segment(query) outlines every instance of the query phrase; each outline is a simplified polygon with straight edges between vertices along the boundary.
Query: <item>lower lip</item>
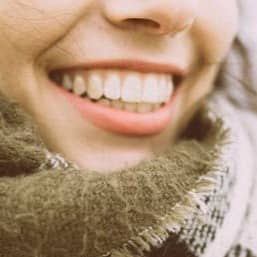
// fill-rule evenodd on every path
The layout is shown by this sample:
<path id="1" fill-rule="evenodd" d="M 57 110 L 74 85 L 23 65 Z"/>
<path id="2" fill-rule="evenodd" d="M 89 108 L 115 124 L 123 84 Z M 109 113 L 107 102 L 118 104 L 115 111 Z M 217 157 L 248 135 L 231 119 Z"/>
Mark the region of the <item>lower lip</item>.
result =
<path id="1" fill-rule="evenodd" d="M 162 107 L 152 112 L 146 113 L 139 113 L 116 109 L 111 107 L 105 106 L 101 104 L 95 103 L 91 101 L 86 98 L 82 98 L 72 93 L 71 93 L 59 86 L 55 86 L 56 90 L 67 98 L 70 103 L 79 111 L 83 118 L 91 122 L 98 127 L 99 127 L 108 131 L 125 135 L 138 136 L 143 136 L 152 135 L 160 133 L 167 127 L 171 120 L 174 109 L 174 101 L 175 95 L 172 96 L 169 102 Z"/>

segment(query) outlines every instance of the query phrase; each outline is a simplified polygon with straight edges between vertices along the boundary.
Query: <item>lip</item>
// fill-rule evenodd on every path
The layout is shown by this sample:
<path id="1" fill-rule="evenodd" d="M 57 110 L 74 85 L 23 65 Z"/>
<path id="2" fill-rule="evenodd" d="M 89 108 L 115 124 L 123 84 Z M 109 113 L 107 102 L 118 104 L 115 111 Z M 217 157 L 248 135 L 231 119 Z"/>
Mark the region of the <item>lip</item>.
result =
<path id="1" fill-rule="evenodd" d="M 138 136 L 145 136 L 157 134 L 163 131 L 168 125 L 171 120 L 175 107 L 174 101 L 176 93 L 172 96 L 168 103 L 160 108 L 153 112 L 145 113 L 140 113 L 132 112 L 124 110 L 120 110 L 93 102 L 88 99 L 80 97 L 74 94 L 67 91 L 61 87 L 55 86 L 55 90 L 57 90 L 59 94 L 63 95 L 73 107 L 78 110 L 81 115 L 84 119 L 88 120 L 97 126 L 108 131 L 125 135 Z"/>
<path id="2" fill-rule="evenodd" d="M 168 103 L 153 112 L 145 113 L 137 113 L 124 110 L 120 110 L 93 102 L 86 98 L 82 98 L 66 90 L 60 85 L 53 85 L 55 90 L 66 98 L 71 105 L 79 112 L 82 118 L 91 122 L 98 127 L 108 131 L 125 135 L 136 136 L 147 136 L 161 133 L 168 125 L 172 119 L 173 113 L 175 110 L 175 100 L 178 90 L 176 89 Z M 68 70 L 71 71 L 75 69 L 121 69 L 132 70 L 142 72 L 167 73 L 173 76 L 175 84 L 179 84 L 187 72 L 183 69 L 171 64 L 163 64 L 134 60 L 115 60 L 109 61 L 79 63 L 65 67 L 59 67 L 53 71 L 55 72 Z"/>
<path id="3" fill-rule="evenodd" d="M 68 66 L 59 66 L 56 68 L 51 68 L 50 72 L 49 73 L 68 70 L 85 69 L 85 70 L 94 69 L 122 69 L 131 70 L 135 71 L 149 73 L 147 72 L 162 73 L 166 73 L 170 74 L 174 76 L 185 77 L 187 73 L 186 69 L 174 64 L 170 63 L 165 63 L 151 62 L 139 60 L 121 59 L 117 59 L 113 60 L 105 60 L 89 62 L 77 62 L 76 64 L 72 64 Z"/>

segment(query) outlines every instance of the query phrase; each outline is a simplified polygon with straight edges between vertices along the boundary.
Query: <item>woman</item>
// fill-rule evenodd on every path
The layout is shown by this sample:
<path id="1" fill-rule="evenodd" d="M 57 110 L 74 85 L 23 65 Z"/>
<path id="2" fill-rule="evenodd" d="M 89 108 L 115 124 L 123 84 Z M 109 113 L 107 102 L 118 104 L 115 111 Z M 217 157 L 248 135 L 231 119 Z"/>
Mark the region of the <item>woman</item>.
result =
<path id="1" fill-rule="evenodd" d="M 247 31 L 252 20 L 248 18 L 248 12 L 255 10 L 253 1 L 244 1 L 243 5 L 235 0 L 192 0 L 130 1 L 110 0 L 106 1 L 80 0 L 75 2 L 59 0 L 30 2 L 14 0 L 2 3 L 0 7 L 0 61 L 0 89 L 2 94 L 0 104 L 0 256 L 8 257 L 35 256 L 49 257 L 106 256 L 234 256 L 255 256 L 257 252 L 256 239 L 252 233 L 257 226 L 253 216 L 257 207 L 252 204 L 257 197 L 254 190 L 255 166 L 253 155 L 257 140 L 253 132 L 256 127 L 255 115 L 254 80 L 250 68 L 254 69 L 247 52 L 256 41 L 253 33 Z M 241 90 L 238 98 L 235 89 L 242 87 L 243 82 L 239 83 L 241 72 L 251 95 Z M 227 62 L 221 65 L 230 52 Z"/>

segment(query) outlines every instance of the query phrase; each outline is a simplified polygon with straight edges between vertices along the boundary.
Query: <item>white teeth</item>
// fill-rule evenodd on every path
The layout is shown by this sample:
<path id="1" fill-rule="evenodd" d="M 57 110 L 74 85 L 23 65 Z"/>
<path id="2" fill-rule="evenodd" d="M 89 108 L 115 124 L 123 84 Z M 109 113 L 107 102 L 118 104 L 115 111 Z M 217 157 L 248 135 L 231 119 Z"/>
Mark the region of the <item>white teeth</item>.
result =
<path id="1" fill-rule="evenodd" d="M 104 85 L 104 95 L 108 98 L 113 99 L 111 100 L 116 100 L 120 98 L 121 94 L 121 84 L 120 77 L 116 74 L 109 74 L 111 75 L 107 75 L 107 78 Z"/>
<path id="2" fill-rule="evenodd" d="M 161 102 L 167 98 L 167 78 L 165 76 L 161 76 L 158 84 L 158 98 L 160 102 Z"/>
<path id="3" fill-rule="evenodd" d="M 97 100 L 98 103 L 118 109 L 138 112 L 143 113 L 154 111 L 160 108 L 162 104 L 168 102 L 174 90 L 174 86 L 172 76 L 167 74 L 151 73 L 146 74 L 133 71 L 115 70 L 105 70 L 83 71 L 79 70 L 76 72 L 72 72 L 72 74 L 59 74 L 56 79 L 52 78 L 56 83 L 60 76 L 60 82 L 66 90 L 72 91 L 78 96 L 85 97 L 86 92 L 89 99 Z"/>
<path id="4" fill-rule="evenodd" d="M 144 80 L 143 87 L 142 98 L 142 102 L 149 103 L 158 103 L 159 100 L 158 97 L 159 92 L 158 87 L 158 83 L 157 76 L 155 75 L 149 74 L 151 75 L 146 75 Z"/>
<path id="5" fill-rule="evenodd" d="M 165 103 L 166 102 L 168 102 L 174 90 L 174 84 L 172 80 L 170 78 L 167 84 L 166 99 Z"/>
<path id="6" fill-rule="evenodd" d="M 102 97 L 104 92 L 103 85 L 102 81 L 101 76 L 95 73 L 91 73 L 90 75 L 89 73 L 88 84 L 88 96 L 92 99 L 96 99 L 96 100 L 101 98 Z"/>
<path id="7" fill-rule="evenodd" d="M 83 77 L 79 75 L 76 75 L 73 83 L 73 90 L 75 94 L 80 95 L 84 95 L 82 94 L 86 93 L 86 85 Z"/>
<path id="8" fill-rule="evenodd" d="M 71 77 L 67 74 L 66 73 L 63 77 L 63 79 L 62 83 L 65 89 L 70 90 L 73 88 L 73 83 Z"/>
<path id="9" fill-rule="evenodd" d="M 136 74 L 134 73 L 130 73 L 132 74 L 129 74 L 125 77 L 122 89 L 121 97 L 123 101 L 135 103 L 136 102 L 140 102 L 141 100 L 141 81 L 140 77 Z"/>
<path id="10" fill-rule="evenodd" d="M 153 105 L 148 103 L 139 103 L 137 106 L 137 111 L 141 113 L 145 113 L 150 112 L 152 111 Z"/>

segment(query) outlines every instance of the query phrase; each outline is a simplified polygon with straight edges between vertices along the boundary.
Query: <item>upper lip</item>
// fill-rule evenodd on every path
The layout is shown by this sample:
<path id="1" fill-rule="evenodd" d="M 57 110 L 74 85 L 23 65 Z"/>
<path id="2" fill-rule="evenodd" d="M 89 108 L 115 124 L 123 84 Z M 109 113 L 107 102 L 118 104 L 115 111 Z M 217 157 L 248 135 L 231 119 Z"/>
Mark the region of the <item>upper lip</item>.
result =
<path id="1" fill-rule="evenodd" d="M 53 68 L 51 72 L 55 72 L 68 70 L 83 69 L 124 69 L 142 72 L 143 72 L 166 73 L 180 77 L 184 77 L 187 73 L 187 70 L 178 66 L 174 64 L 161 63 L 144 61 L 140 60 L 132 60 L 119 59 L 115 60 L 107 60 L 81 63 L 71 64 L 73 65 L 59 67 L 53 70 Z"/>

